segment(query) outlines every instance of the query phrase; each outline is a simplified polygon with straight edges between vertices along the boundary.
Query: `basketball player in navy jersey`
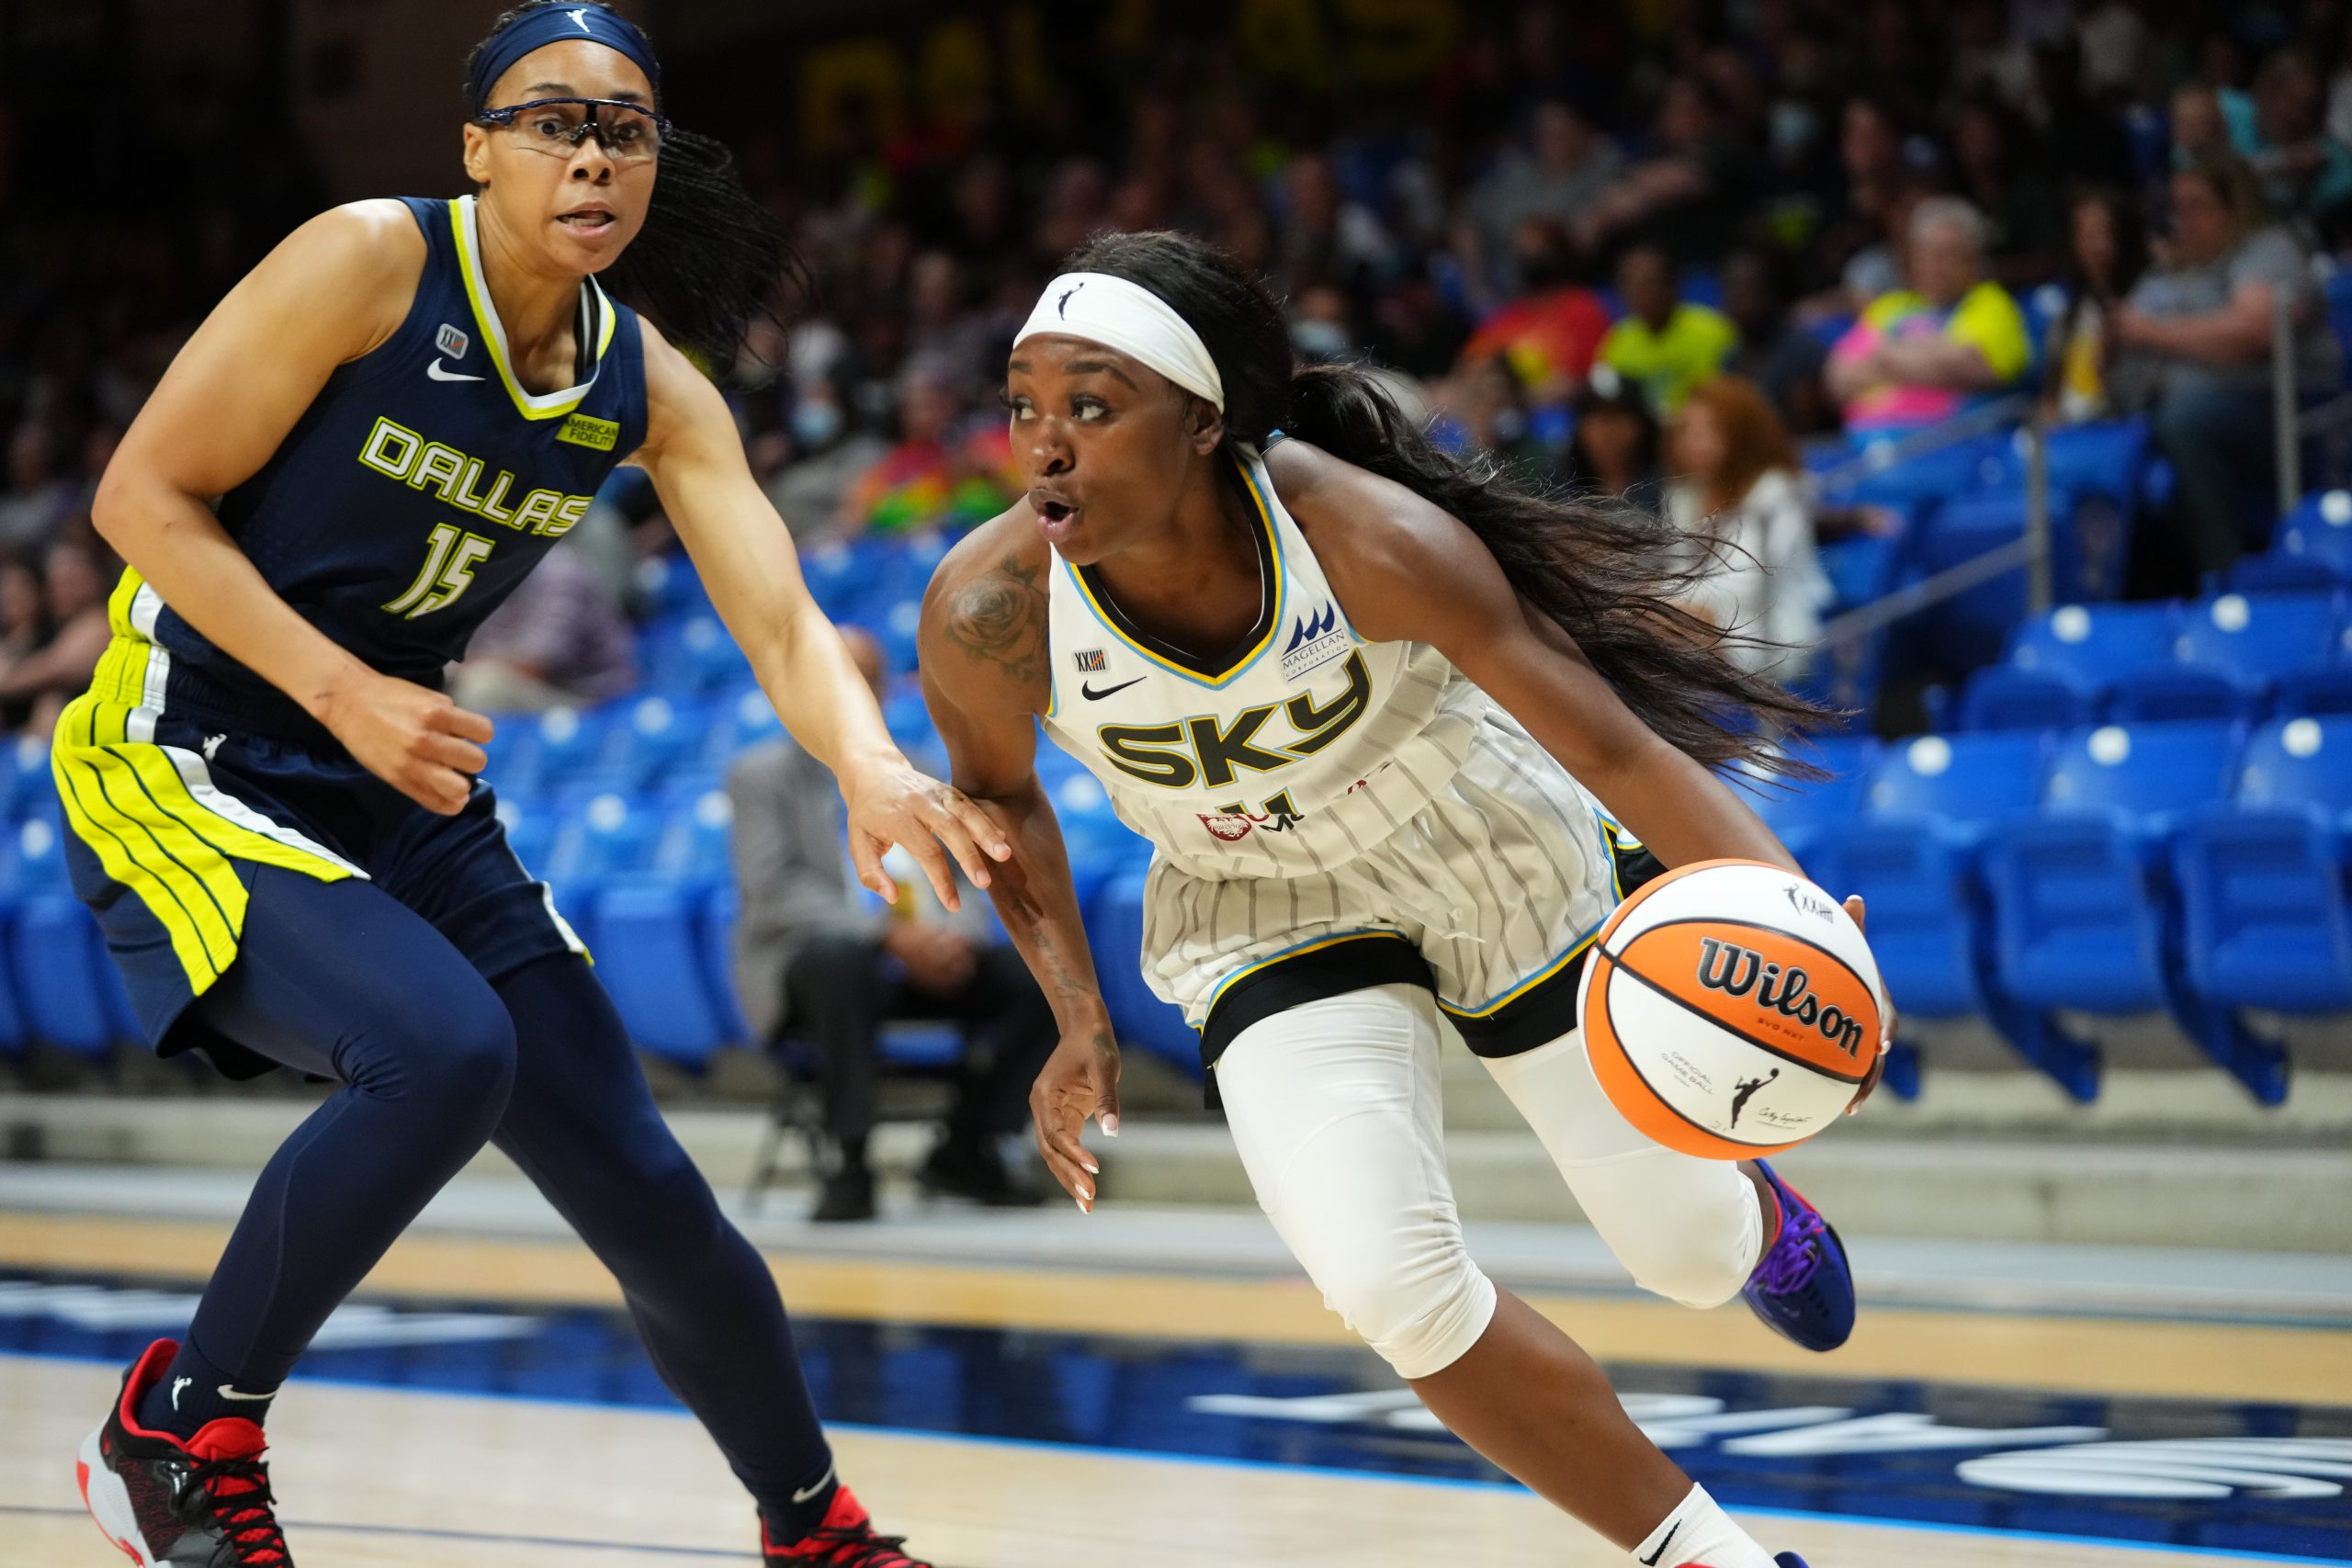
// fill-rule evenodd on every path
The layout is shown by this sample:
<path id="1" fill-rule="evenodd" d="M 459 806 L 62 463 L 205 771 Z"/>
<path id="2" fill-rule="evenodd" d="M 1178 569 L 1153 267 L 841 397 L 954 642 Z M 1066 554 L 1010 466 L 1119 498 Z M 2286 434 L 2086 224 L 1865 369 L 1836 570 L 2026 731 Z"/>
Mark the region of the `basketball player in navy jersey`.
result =
<path id="1" fill-rule="evenodd" d="M 1008 362 L 1012 446 L 1032 484 L 1026 500 L 958 545 L 926 596 L 921 670 L 960 786 L 997 813 L 1018 849 L 992 895 L 1055 1008 L 1062 1039 L 1032 1093 L 1040 1146 L 1060 1182 L 1090 1210 L 1099 1168 L 1078 1136 L 1089 1118 L 1116 1133 L 1118 1061 L 1051 809 L 1033 766 L 1038 724 L 1098 776 L 1126 823 L 1153 842 L 1141 955 L 1147 979 L 1203 1031 L 1203 1055 L 1260 1202 L 1329 1303 L 1465 1442 L 1650 1568 L 1804 1568 L 1760 1547 L 1638 1429 L 1588 1355 L 1469 1260 L 1444 1173 L 1436 1053 L 1457 1032 L 1537 1133 L 1590 1220 L 1645 1288 L 1697 1307 L 1741 1297 L 1770 1327 L 1815 1351 L 1843 1344 L 1855 1316 L 1846 1251 L 1816 1210 L 1762 1163 L 1697 1160 L 1648 1141 L 1607 1102 L 1576 1032 L 1577 980 L 1595 931 L 1627 891 L 1660 866 L 1721 858 L 1794 863 L 1711 765 L 1786 767 L 1748 718 L 1804 728 L 1819 713 L 1724 657 L 1724 635 L 1678 607 L 1694 578 L 1675 528 L 1623 505 L 1534 495 L 1434 448 L 1359 367 L 1295 368 L 1280 308 L 1228 258 L 1180 234 L 1127 234 L 1095 241 L 1045 289 Z"/>
<path id="2" fill-rule="evenodd" d="M 318 1328 L 435 1191 L 488 1142 L 510 1155 L 616 1276 L 659 1372 L 711 1432 L 757 1505 L 767 1563 L 918 1568 L 836 1479 L 772 1278 L 660 1118 L 623 1028 L 567 924 L 504 842 L 481 772 L 492 727 L 438 691 L 439 671 L 624 461 L 644 467 L 770 699 L 798 740 L 836 772 L 862 880 L 890 897 L 880 852 L 905 844 L 952 906 L 951 852 L 978 886 L 1008 848 L 976 807 L 908 765 L 835 633 L 804 592 L 786 530 L 753 482 L 722 397 L 653 324 L 600 288 L 597 275 L 724 364 L 786 257 L 778 231 L 735 181 L 723 151 L 663 118 L 656 59 L 632 24 L 595 4 L 511 11 L 471 59 L 462 158 L 477 194 L 456 200 L 358 201 L 299 229 L 220 305 L 175 360 L 104 476 L 95 516 L 130 567 L 111 601 L 114 640 L 91 687 L 57 726 L 53 752 L 77 888 L 97 915 L 150 1039 L 163 1053 L 199 1050 L 232 1077 L 285 1066 L 343 1085 L 268 1161 L 183 1340 L 153 1345 L 79 1457 L 84 1495 L 106 1535 L 140 1564 L 288 1565 L 263 1462 L 265 1412 Z"/>

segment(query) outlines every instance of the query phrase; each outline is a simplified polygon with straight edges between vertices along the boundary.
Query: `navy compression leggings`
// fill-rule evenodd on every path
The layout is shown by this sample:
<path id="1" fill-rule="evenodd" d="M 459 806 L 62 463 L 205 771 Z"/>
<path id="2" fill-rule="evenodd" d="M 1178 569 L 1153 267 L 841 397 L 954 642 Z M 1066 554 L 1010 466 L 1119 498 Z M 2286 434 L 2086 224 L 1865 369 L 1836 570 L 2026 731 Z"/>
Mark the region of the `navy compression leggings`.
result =
<path id="1" fill-rule="evenodd" d="M 773 1277 L 752 1247 L 720 1213 L 707 1184 L 660 1116 L 618 1016 L 584 960 L 569 953 L 539 958 L 491 983 L 424 919 L 369 882 L 323 882 L 268 867 L 256 877 L 237 962 L 196 1005 L 212 1028 L 283 1065 L 343 1083 L 268 1161 L 202 1298 L 189 1346 L 246 1390 L 275 1390 L 327 1318 L 438 1190 L 489 1140 L 512 1157 L 617 1279 L 658 1371 L 710 1431 L 763 1510 L 786 1517 L 794 1492 L 816 1483 L 831 1466 Z"/>

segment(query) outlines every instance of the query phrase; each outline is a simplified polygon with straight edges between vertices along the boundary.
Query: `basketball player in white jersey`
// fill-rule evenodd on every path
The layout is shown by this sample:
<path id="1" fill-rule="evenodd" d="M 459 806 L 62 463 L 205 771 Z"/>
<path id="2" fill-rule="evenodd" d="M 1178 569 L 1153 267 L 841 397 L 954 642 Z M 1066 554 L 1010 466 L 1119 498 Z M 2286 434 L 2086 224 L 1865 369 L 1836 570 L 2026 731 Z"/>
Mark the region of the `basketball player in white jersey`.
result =
<path id="1" fill-rule="evenodd" d="M 1802 727 L 1815 711 L 1722 658 L 1723 635 L 1674 607 L 1688 581 L 1672 527 L 1625 507 L 1541 499 L 1432 447 L 1355 368 L 1295 369 L 1278 307 L 1227 257 L 1177 234 L 1098 240 L 1048 287 L 1011 354 L 1007 399 L 1028 497 L 964 541 L 942 566 L 924 606 L 921 669 L 960 787 L 1001 817 L 1017 849 L 991 892 L 1055 1007 L 1062 1039 L 1032 1095 L 1042 1149 L 1060 1182 L 1091 1210 L 1098 1168 L 1078 1137 L 1089 1116 L 1116 1134 L 1118 1064 L 1057 828 L 1034 771 L 1035 721 L 1102 779 L 1124 820 L 1153 842 L 1142 964 L 1155 991 L 1186 1009 L 1261 1203 L 1327 1299 L 1464 1440 L 1653 1568 L 1803 1568 L 1759 1547 L 1634 1427 L 1596 1365 L 1553 1325 L 1487 1279 L 1466 1256 L 1442 1157 L 1437 1055 L 1447 1025 L 1465 1038 L 1540 1136 L 1587 1213 L 1643 1286 L 1697 1307 L 1743 1294 L 1767 1324 L 1815 1350 L 1843 1343 L 1854 1315 L 1846 1255 L 1815 1211 L 1766 1168 L 1679 1156 L 1643 1138 L 1606 1101 L 1575 1032 L 1574 995 L 1587 944 L 1632 880 L 1666 864 L 1724 857 L 1794 863 L 1710 767 L 1743 759 L 1772 766 L 1752 718 Z"/>

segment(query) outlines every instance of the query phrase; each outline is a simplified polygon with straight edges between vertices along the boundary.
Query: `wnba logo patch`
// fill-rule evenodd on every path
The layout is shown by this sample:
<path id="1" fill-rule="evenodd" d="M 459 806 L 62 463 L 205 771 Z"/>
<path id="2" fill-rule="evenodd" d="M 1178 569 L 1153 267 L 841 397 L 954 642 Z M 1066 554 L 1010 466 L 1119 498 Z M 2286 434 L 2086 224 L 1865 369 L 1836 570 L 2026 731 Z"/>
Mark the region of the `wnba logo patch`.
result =
<path id="1" fill-rule="evenodd" d="M 469 348 L 469 338 L 466 333 L 452 325 L 445 323 L 438 327 L 435 338 L 436 348 L 442 355 L 453 358 L 462 358 Z"/>

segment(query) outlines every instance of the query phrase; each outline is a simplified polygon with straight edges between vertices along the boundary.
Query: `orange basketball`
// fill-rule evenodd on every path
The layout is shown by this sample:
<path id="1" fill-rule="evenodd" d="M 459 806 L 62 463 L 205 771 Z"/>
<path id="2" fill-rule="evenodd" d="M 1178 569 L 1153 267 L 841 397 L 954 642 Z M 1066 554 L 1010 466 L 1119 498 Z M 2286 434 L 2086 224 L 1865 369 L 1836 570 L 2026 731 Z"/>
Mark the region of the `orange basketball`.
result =
<path id="1" fill-rule="evenodd" d="M 1804 1142 L 1840 1116 L 1878 1055 L 1886 1006 L 1883 984 L 1861 932 L 1835 898 L 1800 875 L 1760 862 L 1724 860 L 1683 866 L 1647 884 L 1622 904 L 1599 932 L 1580 985 L 1578 1009 L 1592 1070 L 1614 1106 L 1643 1133 L 1667 1147 L 1705 1157 L 1737 1160 L 1776 1153 Z"/>

